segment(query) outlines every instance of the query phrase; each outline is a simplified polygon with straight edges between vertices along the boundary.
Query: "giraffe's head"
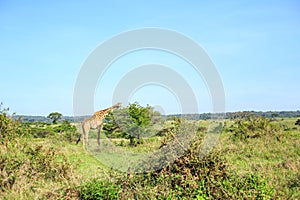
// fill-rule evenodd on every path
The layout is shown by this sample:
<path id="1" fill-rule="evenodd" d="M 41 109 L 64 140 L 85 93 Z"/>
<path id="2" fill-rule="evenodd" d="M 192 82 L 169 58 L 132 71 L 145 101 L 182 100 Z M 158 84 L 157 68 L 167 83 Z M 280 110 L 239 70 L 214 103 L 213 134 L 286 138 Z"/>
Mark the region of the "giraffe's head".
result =
<path id="1" fill-rule="evenodd" d="M 123 107 L 122 106 L 120 102 L 118 104 L 117 102 L 114 106 L 113 104 L 113 108 L 117 108 L 116 109 Z"/>

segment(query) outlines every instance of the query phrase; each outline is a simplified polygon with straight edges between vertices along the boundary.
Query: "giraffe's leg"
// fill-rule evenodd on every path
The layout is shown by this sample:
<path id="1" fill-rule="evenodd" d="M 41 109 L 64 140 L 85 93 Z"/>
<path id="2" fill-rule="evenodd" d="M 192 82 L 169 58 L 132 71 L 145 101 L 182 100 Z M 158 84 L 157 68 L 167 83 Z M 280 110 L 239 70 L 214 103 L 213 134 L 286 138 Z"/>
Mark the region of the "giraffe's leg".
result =
<path id="1" fill-rule="evenodd" d="M 98 128 L 98 132 L 97 139 L 98 146 L 100 146 L 100 135 L 103 124 L 100 124 Z"/>
<path id="2" fill-rule="evenodd" d="M 78 140 L 76 141 L 76 145 L 80 142 L 82 134 L 79 134 Z"/>
<path id="3" fill-rule="evenodd" d="M 85 130 L 84 137 L 85 146 L 86 145 L 88 145 L 88 130 Z"/>
<path id="4" fill-rule="evenodd" d="M 88 145 L 88 133 L 89 129 L 88 124 L 84 123 L 82 124 L 83 136 L 83 145 L 85 148 L 85 145 Z"/>

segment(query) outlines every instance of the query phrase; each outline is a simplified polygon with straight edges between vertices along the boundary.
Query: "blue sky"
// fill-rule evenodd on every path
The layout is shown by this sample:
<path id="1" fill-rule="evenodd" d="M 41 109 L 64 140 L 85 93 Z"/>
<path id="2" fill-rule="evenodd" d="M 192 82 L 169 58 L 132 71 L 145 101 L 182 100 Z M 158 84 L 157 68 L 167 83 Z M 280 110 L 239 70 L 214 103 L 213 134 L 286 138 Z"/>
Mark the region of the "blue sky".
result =
<path id="1" fill-rule="evenodd" d="M 66 115 L 73 115 L 73 94 L 75 81 L 83 63 L 95 48 L 104 41 L 121 32 L 146 27 L 156 27 L 169 29 L 177 31 L 189 37 L 202 46 L 213 61 L 222 78 L 226 96 L 226 111 L 253 110 L 300 110 L 300 4 L 296 1 L 215 1 L 211 3 L 207 1 L 113 1 L 15 1 L 1 0 L 0 8 L 0 101 L 14 113 L 30 115 L 46 115 L 53 111 L 58 111 Z M 105 108 L 111 104 L 111 94 L 119 79 L 134 65 L 152 62 L 161 62 L 173 67 L 197 90 L 196 94 L 199 101 L 199 112 L 210 112 L 210 100 L 201 78 L 192 76 L 193 72 L 187 67 L 180 71 L 182 65 L 188 65 L 174 56 L 159 52 L 146 51 L 133 54 L 118 60 L 99 82 L 95 96 L 95 109 Z M 132 95 L 132 101 L 138 100 L 143 104 L 148 103 L 158 105 L 167 113 L 173 113 L 180 112 L 175 99 L 170 92 L 156 86 L 149 86 L 141 89 Z M 119 74 L 113 73 L 114 68 L 123 65 L 123 72 Z"/>

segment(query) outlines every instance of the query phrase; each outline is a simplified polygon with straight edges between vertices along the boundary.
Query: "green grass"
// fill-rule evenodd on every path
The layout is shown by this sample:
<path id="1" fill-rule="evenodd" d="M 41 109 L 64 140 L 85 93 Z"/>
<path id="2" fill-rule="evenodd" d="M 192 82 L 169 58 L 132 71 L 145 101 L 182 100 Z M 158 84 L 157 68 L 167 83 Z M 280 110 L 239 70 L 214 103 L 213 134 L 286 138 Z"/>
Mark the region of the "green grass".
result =
<path id="1" fill-rule="evenodd" d="M 216 146 L 209 156 L 203 160 L 197 160 L 197 151 L 193 150 L 195 154 L 187 153 L 165 169 L 155 172 L 137 175 L 128 173 L 122 173 L 110 168 L 116 168 L 126 172 L 131 164 L 141 158 L 139 153 L 147 153 L 159 148 L 163 137 L 144 138 L 141 145 L 130 146 L 127 139 L 108 139 L 102 133 L 100 151 L 96 144 L 96 132 L 92 130 L 88 151 L 83 148 L 82 143 L 75 145 L 75 141 L 72 143 L 58 139 L 52 136 L 48 138 L 37 138 L 27 137 L 17 138 L 14 143 L 12 139 L 10 144 L 0 144 L 0 159 L 6 159 L 9 165 L 4 166 L 7 172 L 12 165 L 11 170 L 16 176 L 14 187 L 0 191 L 0 199 L 39 199 L 42 195 L 44 199 L 72 199 L 87 198 L 93 196 L 113 199 L 117 198 L 146 199 L 160 198 L 165 199 L 179 199 L 184 198 L 189 199 L 188 194 L 196 199 L 211 199 L 219 197 L 230 199 L 237 199 L 241 198 L 250 199 L 256 198 L 261 199 L 300 199 L 300 128 L 294 125 L 296 118 L 278 119 L 270 122 L 271 125 L 257 132 L 249 133 L 249 137 L 238 137 L 239 129 L 231 131 L 230 127 L 236 123 L 232 120 L 226 120 L 226 126 L 220 137 Z M 62 176 L 58 173 L 54 179 L 44 178 L 44 172 L 40 168 L 43 163 L 36 162 L 48 152 L 55 152 L 55 156 L 50 155 L 45 158 L 49 166 L 65 167 L 66 175 Z M 37 170 L 38 176 L 32 174 L 28 177 L 23 175 L 26 171 L 18 170 L 13 166 L 20 161 L 24 169 Z M 34 150 L 39 147 L 43 148 L 36 158 L 30 160 L 30 154 L 26 153 L 30 149 Z M 210 121 L 199 121 L 198 127 L 208 127 Z M 193 148 L 198 148 L 202 144 L 200 139 Z M 3 169 L 0 173 L 0 179 L 6 176 Z M 196 177 L 202 173 L 200 180 Z M 33 163 L 21 162 L 27 160 Z"/>
<path id="2" fill-rule="evenodd" d="M 299 184 L 292 184 L 300 181 L 300 173 L 299 169 L 300 163 L 300 132 L 297 127 L 296 129 L 285 131 L 282 129 L 273 133 L 263 135 L 257 138 L 253 138 L 246 141 L 233 141 L 231 138 L 233 133 L 224 133 L 221 137 L 217 148 L 222 150 L 232 170 L 236 171 L 241 174 L 244 174 L 248 172 L 254 172 L 266 178 L 270 185 L 274 186 L 277 195 L 284 199 L 295 199 L 300 198 Z M 280 120 L 272 123 L 293 129 L 296 119 L 286 119 L 282 120 Z"/>

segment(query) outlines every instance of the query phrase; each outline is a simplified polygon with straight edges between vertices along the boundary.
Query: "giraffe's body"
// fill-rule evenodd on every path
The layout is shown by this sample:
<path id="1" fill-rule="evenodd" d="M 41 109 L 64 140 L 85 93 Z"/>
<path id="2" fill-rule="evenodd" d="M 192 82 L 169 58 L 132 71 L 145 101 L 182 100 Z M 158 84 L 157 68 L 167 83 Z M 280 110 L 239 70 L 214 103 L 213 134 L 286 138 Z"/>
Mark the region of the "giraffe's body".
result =
<path id="1" fill-rule="evenodd" d="M 95 112 L 92 116 L 88 118 L 83 120 L 82 124 L 83 136 L 83 143 L 84 145 L 88 143 L 88 134 L 90 129 L 98 129 L 98 133 L 97 140 L 99 146 L 100 144 L 100 134 L 102 127 L 103 123 L 103 119 L 109 114 L 109 112 L 116 108 L 120 108 L 122 104 L 118 103 L 114 105 L 113 106 L 106 109 Z M 77 144 L 79 143 L 81 136 L 82 135 L 80 135 L 76 143 Z"/>

